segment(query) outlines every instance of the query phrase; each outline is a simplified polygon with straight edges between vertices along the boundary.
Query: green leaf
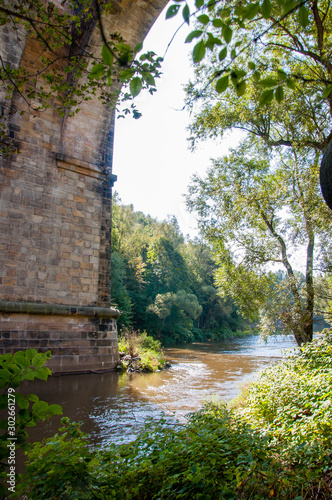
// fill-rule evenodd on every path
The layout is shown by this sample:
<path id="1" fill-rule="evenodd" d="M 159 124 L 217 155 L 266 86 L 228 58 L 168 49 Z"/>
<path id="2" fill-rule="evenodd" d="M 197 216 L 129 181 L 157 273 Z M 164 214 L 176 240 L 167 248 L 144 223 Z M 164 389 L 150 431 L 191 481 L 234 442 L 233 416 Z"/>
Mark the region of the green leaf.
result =
<path id="1" fill-rule="evenodd" d="M 24 398 L 20 393 L 16 393 L 16 402 L 20 409 L 25 409 L 29 408 L 29 403 L 28 399 Z"/>
<path id="2" fill-rule="evenodd" d="M 282 3 L 283 7 L 282 14 L 284 15 L 291 11 L 294 7 L 295 0 L 289 0 L 287 1 Z"/>
<path id="3" fill-rule="evenodd" d="M 236 58 L 236 51 L 237 50 L 233 49 L 231 51 L 231 58 L 232 60 Z"/>
<path id="4" fill-rule="evenodd" d="M 220 39 L 215 37 L 214 37 L 212 33 L 208 33 L 208 39 L 205 43 L 206 48 L 208 48 L 212 51 L 213 50 L 215 45 L 221 45 L 222 43 Z"/>
<path id="5" fill-rule="evenodd" d="M 125 68 L 120 74 L 120 78 L 122 82 L 124 82 L 128 81 L 133 77 L 135 70 L 132 68 Z"/>
<path id="6" fill-rule="evenodd" d="M 31 363 L 33 367 L 38 368 L 40 368 L 44 366 L 46 360 L 44 355 L 41 353 L 37 353 L 32 359 Z"/>
<path id="7" fill-rule="evenodd" d="M 291 89 L 294 90 L 296 88 L 295 81 L 293 79 L 289 78 L 286 81 L 287 86 Z"/>
<path id="8" fill-rule="evenodd" d="M 323 99 L 324 98 L 326 98 L 331 94 L 332 90 L 332 84 L 329 84 L 324 90 L 322 94 Z"/>
<path id="9" fill-rule="evenodd" d="M 257 14 L 259 10 L 259 2 L 258 2 L 250 4 L 248 7 L 247 7 L 243 16 L 245 18 L 249 20 L 252 20 Z"/>
<path id="10" fill-rule="evenodd" d="M 42 380 L 47 381 L 49 375 L 51 375 L 51 371 L 46 367 L 38 367 L 33 372 L 35 377 Z"/>
<path id="11" fill-rule="evenodd" d="M 142 75 L 144 79 L 149 86 L 155 86 L 155 80 L 152 74 L 148 72 L 143 72 Z"/>
<path id="12" fill-rule="evenodd" d="M 248 64 L 248 68 L 253 71 L 255 70 L 256 66 L 254 62 L 249 62 Z"/>
<path id="13" fill-rule="evenodd" d="M 300 25 L 304 28 L 309 24 L 309 13 L 307 9 L 304 5 L 301 5 L 298 10 L 298 21 Z"/>
<path id="14" fill-rule="evenodd" d="M 199 16 L 198 15 L 197 20 L 204 25 L 207 25 L 209 23 L 210 19 L 208 15 L 204 14 Z"/>
<path id="15" fill-rule="evenodd" d="M 89 78 L 98 79 L 103 75 L 105 70 L 105 66 L 103 64 L 99 63 L 93 66 L 89 75 Z"/>
<path id="16" fill-rule="evenodd" d="M 139 42 L 135 47 L 134 49 L 134 53 L 136 54 L 142 50 L 143 46 L 143 42 Z"/>
<path id="17" fill-rule="evenodd" d="M 30 362 L 24 354 L 25 353 L 21 353 L 21 355 L 19 351 L 14 354 L 13 358 L 18 365 L 22 368 L 29 368 L 30 366 Z"/>
<path id="18" fill-rule="evenodd" d="M 193 50 L 192 56 L 193 54 L 193 59 L 194 63 L 198 63 L 199 62 L 204 58 L 206 50 L 204 41 L 202 40 L 196 44 Z"/>
<path id="19" fill-rule="evenodd" d="M 215 88 L 218 93 L 222 93 L 223 92 L 228 88 L 229 82 L 229 75 L 227 75 L 217 80 Z"/>
<path id="20" fill-rule="evenodd" d="M 204 2 L 204 0 L 195 0 L 195 5 L 197 9 L 199 9 L 203 6 Z"/>
<path id="21" fill-rule="evenodd" d="M 182 15 L 185 22 L 189 25 L 190 21 L 190 10 L 188 5 L 187 2 L 182 11 Z"/>
<path id="22" fill-rule="evenodd" d="M 103 62 L 107 65 L 111 67 L 113 64 L 113 55 L 108 46 L 104 43 L 102 49 L 101 53 Z"/>
<path id="23" fill-rule="evenodd" d="M 225 25 L 222 29 L 222 36 L 223 36 L 226 43 L 230 43 L 230 42 L 232 38 L 232 30 L 229 26 Z"/>
<path id="24" fill-rule="evenodd" d="M 130 91 L 133 97 L 135 97 L 141 92 L 142 86 L 142 82 L 140 78 L 138 77 L 134 77 L 130 82 Z"/>
<path id="25" fill-rule="evenodd" d="M 282 101 L 284 98 L 284 92 L 282 86 L 278 86 L 275 92 L 275 97 L 278 103 L 282 102 Z"/>
<path id="26" fill-rule="evenodd" d="M 38 402 L 39 400 L 38 396 L 34 394 L 30 394 L 26 396 L 29 401 Z"/>
<path id="27" fill-rule="evenodd" d="M 203 33 L 202 30 L 195 30 L 190 33 L 189 34 L 185 40 L 185 43 L 189 43 L 195 38 L 199 38 L 202 34 Z"/>
<path id="28" fill-rule="evenodd" d="M 215 18 L 217 19 L 213 19 L 212 23 L 214 27 L 219 28 L 221 28 L 224 24 L 224 22 L 219 18 Z"/>
<path id="29" fill-rule="evenodd" d="M 282 81 L 283 81 L 287 78 L 287 74 L 284 70 L 280 69 L 277 70 L 278 75 L 278 79 Z"/>
<path id="30" fill-rule="evenodd" d="M 112 84 L 112 75 L 110 67 L 107 71 L 106 76 L 106 82 L 108 86 L 111 86 Z"/>
<path id="31" fill-rule="evenodd" d="M 226 58 L 227 54 L 227 47 L 224 47 L 219 53 L 219 61 L 223 61 Z"/>
<path id="32" fill-rule="evenodd" d="M 168 19 L 174 17 L 178 12 L 180 8 L 180 5 L 171 5 L 166 12 L 166 19 Z"/>
<path id="33" fill-rule="evenodd" d="M 244 80 L 242 81 L 236 85 L 236 93 L 238 97 L 240 97 L 245 93 L 246 89 L 246 81 Z"/>
<path id="34" fill-rule="evenodd" d="M 269 77 L 264 79 L 263 79 L 259 81 L 259 83 L 262 87 L 267 88 L 275 87 L 278 83 L 279 82 L 275 79 L 271 77 Z"/>
<path id="35" fill-rule="evenodd" d="M 259 105 L 262 106 L 272 101 L 274 96 L 274 89 L 267 89 L 269 90 L 265 90 L 261 95 L 259 101 Z"/>
<path id="36" fill-rule="evenodd" d="M 49 404 L 48 411 L 49 415 L 61 415 L 63 412 L 62 407 L 59 405 L 55 404 L 51 404 L 50 406 Z"/>
<path id="37" fill-rule="evenodd" d="M 264 0 L 261 6 L 260 10 L 263 17 L 263 18 L 268 19 L 270 16 L 272 10 L 272 6 L 270 0 Z"/>
<path id="38" fill-rule="evenodd" d="M 49 406 L 46 402 L 42 401 L 37 401 L 32 407 L 33 415 L 34 419 L 37 419 L 39 420 L 44 419 L 47 413 L 48 407 Z"/>

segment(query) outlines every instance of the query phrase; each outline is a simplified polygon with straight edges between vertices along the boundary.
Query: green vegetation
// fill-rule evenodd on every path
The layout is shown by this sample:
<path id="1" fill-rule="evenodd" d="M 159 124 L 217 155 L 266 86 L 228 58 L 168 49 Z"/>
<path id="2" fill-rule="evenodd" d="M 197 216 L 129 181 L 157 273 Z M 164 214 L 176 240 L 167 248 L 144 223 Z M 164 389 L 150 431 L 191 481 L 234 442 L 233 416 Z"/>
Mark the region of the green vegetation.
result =
<path id="1" fill-rule="evenodd" d="M 239 130 L 243 133 L 234 148 L 226 155 L 213 160 L 205 178 L 195 177 L 190 187 L 188 207 L 198 215 L 202 235 L 211 246 L 218 266 L 215 282 L 220 291 L 233 299 L 244 315 L 261 319 L 260 330 L 267 334 L 280 329 L 291 332 L 299 345 L 312 339 L 317 304 L 315 282 L 318 275 L 324 276 L 330 265 L 331 212 L 322 199 L 319 183 L 319 166 L 322 154 L 331 138 L 331 68 L 322 54 L 330 43 L 330 3 L 311 1 L 296 5 L 288 2 L 268 2 L 262 4 L 218 3 L 209 8 L 204 22 L 199 19 L 200 31 L 198 39 L 209 51 L 197 62 L 194 82 L 187 85 L 187 99 L 192 108 L 191 143 L 193 149 L 198 142 L 209 138 L 222 139 L 227 132 Z M 305 30 L 296 31 L 297 23 L 301 23 L 295 14 L 302 12 L 302 6 L 307 13 Z M 218 73 L 225 85 L 216 82 L 216 93 L 208 86 Z M 205 88 L 200 100 L 196 100 L 198 87 Z M 227 59 L 219 58 L 226 45 Z M 280 269 L 284 274 L 283 279 L 277 279 Z M 231 36 L 225 39 L 226 26 Z M 293 257 L 299 250 L 302 257 Z M 327 85 L 322 81 L 326 78 L 330 81 Z M 298 273 L 301 264 L 303 272 Z M 254 36 L 256 43 L 251 43 Z"/>
<path id="2" fill-rule="evenodd" d="M 121 367 L 123 370 L 136 371 L 153 372 L 164 368 L 166 361 L 159 341 L 154 339 L 145 332 L 141 333 L 132 331 L 123 331 L 119 339 L 119 349 L 121 361 Z M 128 355 L 123 357 L 122 354 Z"/>
<path id="3" fill-rule="evenodd" d="M 13 487 L 10 482 L 15 475 L 16 471 L 15 466 L 16 462 L 15 457 L 16 450 L 28 448 L 27 439 L 27 428 L 35 426 L 38 422 L 63 413 L 60 406 L 55 404 L 48 405 L 45 401 L 40 401 L 37 395 L 31 394 L 24 396 L 16 390 L 24 380 L 40 379 L 46 381 L 51 373 L 50 369 L 44 366 L 46 362 L 51 356 L 51 352 L 38 353 L 36 349 L 29 349 L 25 351 L 19 351 L 12 355 L 8 353 L 0 357 L 0 409 L 4 415 L 4 419 L 0 421 L 0 428 L 2 432 L 0 439 L 0 498 L 4 498 L 5 486 L 9 489 Z M 10 445 L 14 445 L 15 452 L 11 449 Z"/>
<path id="4" fill-rule="evenodd" d="M 210 247 L 199 240 L 191 241 L 185 240 L 175 218 L 160 222 L 140 212 L 135 212 L 132 206 L 122 205 L 115 194 L 113 208 L 111 285 L 112 302 L 120 309 L 121 316 L 118 322 L 120 330 L 124 328 L 146 331 L 165 345 L 188 342 L 227 338 L 232 336 L 237 331 L 249 330 L 249 324 L 245 323 L 234 304 L 228 297 L 220 297 L 214 283 L 214 277 L 217 267 L 214 261 Z"/>
<path id="5" fill-rule="evenodd" d="M 224 403 L 207 403 L 202 410 L 191 415 L 184 426 L 165 417 L 157 423 L 149 422 L 135 441 L 124 445 L 111 445 L 108 450 L 93 449 L 77 425 L 65 419 L 58 435 L 41 443 L 36 443 L 28 453 L 27 471 L 20 484 L 20 492 L 32 500 L 45 499 L 146 499 L 246 499 L 259 500 L 272 499 L 301 500 L 318 498 L 322 500 L 331 498 L 332 484 L 331 384 L 332 380 L 332 333 L 328 334 L 290 354 L 286 361 L 266 370 L 238 401 L 229 406 Z"/>
<path id="6" fill-rule="evenodd" d="M 271 111 L 283 102 L 288 91 L 300 92 L 309 97 L 315 94 L 315 101 L 325 102 L 329 110 L 329 120 L 331 124 L 331 65 L 329 60 L 331 37 L 331 16 L 329 0 L 308 0 L 304 2 L 296 2 L 292 0 L 262 0 L 255 2 L 234 0 L 230 2 L 223 0 L 195 0 L 195 8 L 186 2 L 180 3 L 175 0 L 167 10 L 166 18 L 171 18 L 181 11 L 183 20 L 189 25 L 194 20 L 193 31 L 186 37 L 186 43 L 193 43 L 192 57 L 195 65 L 203 61 L 206 66 L 203 75 L 204 81 L 192 86 L 194 100 L 212 91 L 222 100 L 225 92 L 230 90 L 235 98 L 241 101 L 252 84 L 258 84 L 256 101 L 261 107 L 268 106 Z"/>

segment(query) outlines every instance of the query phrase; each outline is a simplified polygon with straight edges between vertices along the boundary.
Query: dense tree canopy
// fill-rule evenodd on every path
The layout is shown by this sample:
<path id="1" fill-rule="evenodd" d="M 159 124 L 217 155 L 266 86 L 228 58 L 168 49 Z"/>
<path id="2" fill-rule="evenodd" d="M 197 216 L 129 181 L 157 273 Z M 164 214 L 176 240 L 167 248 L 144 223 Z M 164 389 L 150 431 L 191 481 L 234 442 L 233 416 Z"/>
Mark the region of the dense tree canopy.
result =
<path id="1" fill-rule="evenodd" d="M 120 327 L 131 327 L 142 330 L 146 329 L 149 333 L 158 337 L 166 344 L 188 341 L 221 338 L 233 335 L 236 330 L 241 330 L 246 326 L 230 298 L 220 298 L 214 285 L 214 273 L 216 269 L 210 248 L 200 241 L 185 241 L 175 218 L 160 222 L 139 212 L 135 212 L 132 206 L 122 205 L 116 194 L 114 203 L 113 218 L 112 268 L 111 274 L 113 303 L 121 310 Z"/>

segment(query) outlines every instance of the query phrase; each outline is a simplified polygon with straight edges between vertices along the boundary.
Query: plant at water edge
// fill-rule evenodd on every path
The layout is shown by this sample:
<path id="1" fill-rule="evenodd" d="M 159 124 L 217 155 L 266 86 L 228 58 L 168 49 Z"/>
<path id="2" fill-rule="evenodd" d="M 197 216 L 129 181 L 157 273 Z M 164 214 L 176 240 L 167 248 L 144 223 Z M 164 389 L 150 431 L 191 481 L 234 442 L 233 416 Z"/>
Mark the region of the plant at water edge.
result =
<path id="1" fill-rule="evenodd" d="M 24 397 L 17 389 L 24 380 L 33 380 L 36 378 L 46 381 L 51 373 L 50 369 L 44 366 L 46 362 L 51 356 L 51 352 L 42 353 L 38 353 L 36 349 L 29 349 L 25 351 L 18 351 L 13 355 L 8 353 L 0 356 L 0 410 L 2 410 L 5 418 L 0 423 L 0 428 L 2 431 L 0 438 L 0 477 L 2 485 L 0 483 L 0 498 L 4 498 L 8 487 L 13 492 L 13 487 L 8 480 L 8 473 L 15 473 L 15 457 L 10 456 L 15 452 L 9 446 L 9 444 L 16 444 L 11 447 L 16 449 L 20 448 L 27 449 L 27 435 L 26 428 L 35 426 L 37 422 L 62 413 L 62 409 L 59 405 L 51 404 L 39 400 L 38 396 L 34 394 L 30 394 Z"/>
<path id="2" fill-rule="evenodd" d="M 28 455 L 27 473 L 21 484 L 20 494 L 25 494 L 32 500 L 65 498 L 69 500 L 84 499 L 117 499 L 150 500 L 159 498 L 192 500 L 197 499 L 241 499 L 262 500 L 267 498 L 292 500 L 302 492 L 301 487 L 296 482 L 295 473 L 273 458 L 269 457 L 268 439 L 263 437 L 242 419 L 234 414 L 224 403 L 217 404 L 209 403 L 199 412 L 194 413 L 185 425 L 164 418 L 157 422 L 148 421 L 145 428 L 134 442 L 122 445 L 111 445 L 108 450 L 92 449 L 76 425 L 68 422 L 59 435 L 42 443 L 37 443 Z"/>
<path id="3" fill-rule="evenodd" d="M 234 405 L 239 415 L 259 431 L 263 435 L 268 436 L 271 452 L 294 469 L 302 480 L 304 486 L 315 481 L 324 481 L 324 477 L 332 476 L 332 334 L 328 330 L 325 335 L 309 344 L 303 345 L 300 349 L 292 350 L 285 361 L 263 371 L 257 381 L 253 382 L 242 399 Z"/>
<path id="4" fill-rule="evenodd" d="M 128 354 L 132 357 L 137 357 L 141 360 L 134 366 L 139 366 L 140 371 L 153 372 L 163 368 L 166 363 L 160 342 L 147 335 L 145 331 L 141 333 L 137 331 L 130 330 L 130 331 L 125 330 L 119 338 L 119 351 Z M 127 369 L 129 364 L 123 361 L 122 362 L 123 369 Z"/>

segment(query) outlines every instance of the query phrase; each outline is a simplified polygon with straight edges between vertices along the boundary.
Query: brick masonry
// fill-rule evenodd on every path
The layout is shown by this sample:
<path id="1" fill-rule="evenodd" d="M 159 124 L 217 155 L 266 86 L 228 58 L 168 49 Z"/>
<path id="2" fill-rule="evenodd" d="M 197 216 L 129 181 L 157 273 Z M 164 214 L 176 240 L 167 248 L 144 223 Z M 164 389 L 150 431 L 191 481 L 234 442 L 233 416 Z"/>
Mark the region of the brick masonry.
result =
<path id="1" fill-rule="evenodd" d="M 53 355 L 51 365 L 55 372 L 83 371 L 114 368 L 117 362 L 116 319 L 118 312 L 111 309 L 110 282 L 111 199 L 113 179 L 112 153 L 114 128 L 114 113 L 103 106 L 97 98 L 83 103 L 79 114 L 62 118 L 54 108 L 59 104 L 54 97 L 52 107 L 42 112 L 31 112 L 23 98 L 14 93 L 9 101 L 0 90 L 0 112 L 2 121 L 6 124 L 8 134 L 20 148 L 20 154 L 7 158 L 0 158 L 0 302 L 0 353 L 11 352 L 26 347 L 51 348 Z M 119 32 L 132 47 L 142 40 L 165 4 L 166 0 L 124 0 L 115 3 L 115 11 L 104 19 L 105 32 Z M 0 51 L 8 64 L 14 67 L 20 66 L 35 72 L 38 68 L 41 49 L 36 40 L 21 33 L 19 43 L 15 34 L 6 27 L 0 27 Z M 89 49 L 100 53 L 102 41 L 96 28 L 91 34 Z M 26 311 L 26 304 L 45 304 L 54 309 L 44 314 Z M 73 308 L 85 308 L 85 315 L 68 313 Z M 66 314 L 54 313 L 57 306 L 67 306 Z"/>

